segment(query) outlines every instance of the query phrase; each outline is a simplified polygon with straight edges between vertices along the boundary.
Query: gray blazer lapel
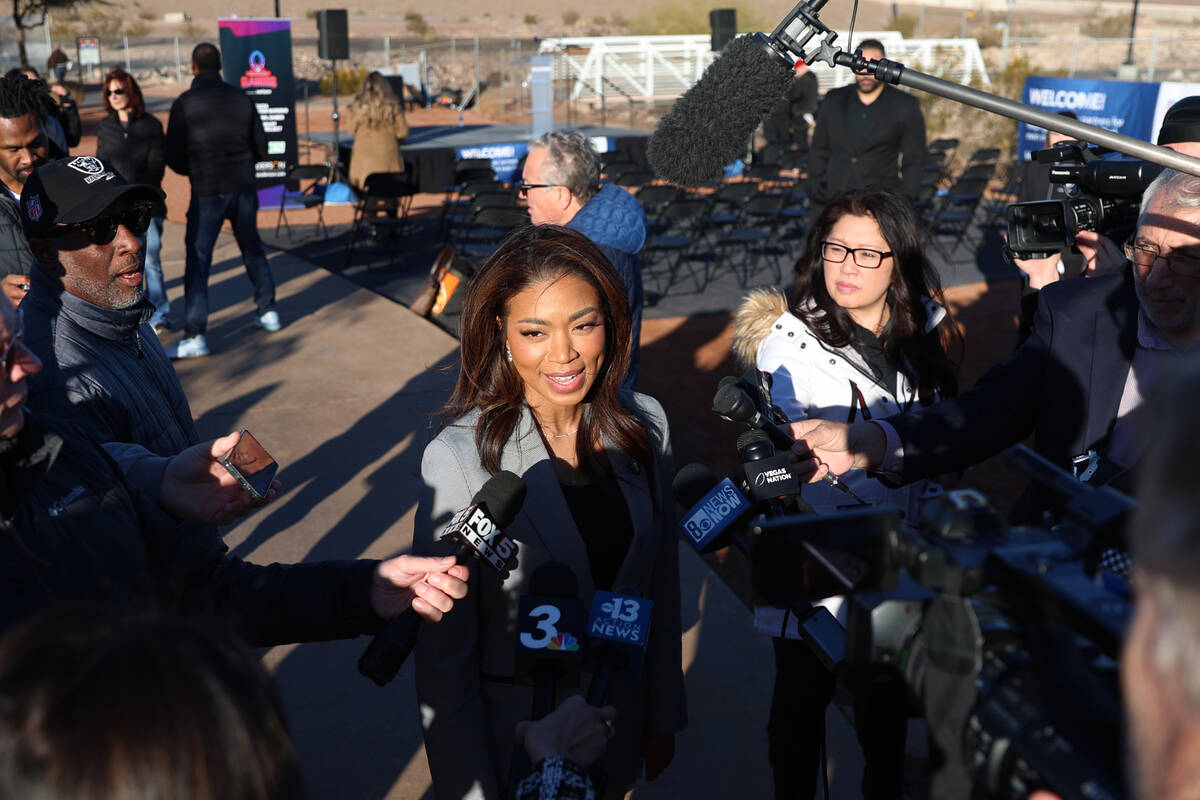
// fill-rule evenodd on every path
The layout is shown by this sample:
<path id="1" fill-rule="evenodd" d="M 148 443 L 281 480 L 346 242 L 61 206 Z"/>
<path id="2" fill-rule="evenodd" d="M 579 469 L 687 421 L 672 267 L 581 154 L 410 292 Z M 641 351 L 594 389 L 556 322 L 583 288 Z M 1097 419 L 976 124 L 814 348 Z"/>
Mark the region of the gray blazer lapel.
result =
<path id="1" fill-rule="evenodd" d="M 590 597 L 594 590 L 586 548 L 576 526 L 560 487 L 546 448 L 536 429 L 529 408 L 524 406 L 522 417 L 502 456 L 501 466 L 521 476 L 527 485 L 527 495 L 518 519 L 523 521 L 547 556 L 544 560 L 555 560 L 563 563 L 573 570 L 578 578 L 581 597 Z"/>

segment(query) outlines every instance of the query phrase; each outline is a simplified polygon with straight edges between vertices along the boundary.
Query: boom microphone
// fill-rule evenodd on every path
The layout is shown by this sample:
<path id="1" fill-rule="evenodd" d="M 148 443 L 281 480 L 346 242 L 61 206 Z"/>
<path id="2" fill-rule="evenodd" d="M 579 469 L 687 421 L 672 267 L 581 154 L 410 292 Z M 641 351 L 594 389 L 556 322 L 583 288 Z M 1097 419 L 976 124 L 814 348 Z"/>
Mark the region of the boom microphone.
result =
<path id="1" fill-rule="evenodd" d="M 832 67 L 836 34 L 817 19 L 817 12 L 828 0 L 799 2 L 769 37 L 759 33 L 733 38 L 705 71 L 699 81 L 677 100 L 673 108 L 659 123 L 646 148 L 649 161 L 661 177 L 677 185 L 690 186 L 721 178 L 724 166 L 741 157 L 755 129 L 792 84 L 795 60 L 825 61 Z M 806 53 L 809 41 L 818 34 L 824 38 L 821 46 Z"/>
<path id="2" fill-rule="evenodd" d="M 721 178 L 726 165 L 744 156 L 747 144 L 755 130 L 776 103 L 790 89 L 794 71 L 788 62 L 767 53 L 757 36 L 741 36 L 730 41 L 715 60 L 707 67 L 699 81 L 676 101 L 671 111 L 661 119 L 647 146 L 647 159 L 661 177 L 679 186 L 693 186 Z"/>
<path id="3" fill-rule="evenodd" d="M 455 545 L 454 554 L 459 565 L 478 557 L 503 574 L 507 572 L 518 552 L 517 544 L 501 530 L 511 524 L 525 500 L 526 485 L 520 477 L 509 471 L 500 471 L 491 477 L 476 493 L 471 504 L 452 519 L 439 538 Z M 358 671 L 382 687 L 392 680 L 415 646 L 421 619 L 411 607 L 387 622 L 358 660 Z"/>

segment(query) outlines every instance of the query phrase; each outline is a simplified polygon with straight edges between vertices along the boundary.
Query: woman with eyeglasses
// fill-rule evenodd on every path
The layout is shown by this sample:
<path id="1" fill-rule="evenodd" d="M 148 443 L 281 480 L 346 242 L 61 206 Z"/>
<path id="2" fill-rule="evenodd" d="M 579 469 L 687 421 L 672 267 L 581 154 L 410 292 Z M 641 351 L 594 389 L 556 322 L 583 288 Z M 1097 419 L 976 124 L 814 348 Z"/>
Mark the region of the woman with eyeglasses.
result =
<path id="1" fill-rule="evenodd" d="M 882 418 L 956 394 L 956 367 L 947 354 L 948 340 L 959 336 L 945 309 L 938 276 L 925 254 L 925 233 L 909 200 L 892 189 L 874 188 L 848 192 L 826 207 L 811 232 L 805 252 L 797 262 L 795 281 L 790 297 L 775 289 L 754 290 L 737 311 L 733 348 L 741 361 L 770 375 L 773 403 L 791 420 L 824 419 L 848 422 Z M 799 638 L 797 617 L 781 609 L 758 607 L 755 627 L 775 637 L 777 676 L 767 736 L 778 798 L 811 797 L 816 783 L 825 711 L 833 690 L 833 678 Z M 887 702 L 870 702 L 856 708 L 859 734 L 867 761 L 862 790 L 866 799 L 901 796 L 905 713 Z M 911 515 L 923 495 L 940 493 L 940 487 L 924 482 L 893 489 L 859 469 L 839 476 L 865 503 L 892 505 Z M 821 482 L 804 486 L 804 499 L 820 512 L 836 512 L 854 504 L 849 496 Z M 841 602 L 827 603 L 836 615 Z"/>
<path id="2" fill-rule="evenodd" d="M 109 161 L 128 183 L 149 185 L 161 189 L 165 166 L 165 137 L 162 123 L 152 114 L 146 112 L 142 94 L 135 79 L 121 67 L 113 67 L 104 80 L 104 101 L 108 114 L 98 126 L 96 155 Z M 168 329 L 169 302 L 165 291 L 160 255 L 165 208 L 159 207 L 151 218 L 149 228 L 139 238 L 144 248 L 145 291 L 155 310 L 149 322 L 155 331 L 161 333 Z"/>
<path id="3" fill-rule="evenodd" d="M 491 255 L 468 285 L 461 317 L 461 364 L 455 391 L 443 409 L 449 421 L 424 451 L 421 470 L 423 485 L 414 525 L 413 553 L 446 553 L 450 545 L 438 538 L 451 516 L 470 505 L 476 492 L 501 468 L 519 475 L 528 489 L 520 512 L 504 531 L 517 545 L 516 565 L 506 577 L 479 560 L 471 570 L 468 594 L 439 624 L 423 628 L 415 653 L 416 687 L 436 797 L 499 800 L 523 775 L 511 769 L 516 722 L 529 718 L 537 695 L 529 680 L 522 681 L 516 644 L 522 640 L 529 656 L 577 653 L 583 691 L 594 691 L 603 663 L 583 656 L 583 621 L 601 589 L 625 596 L 605 610 L 625 633 L 650 624 L 635 661 L 612 674 L 605 703 L 617 708 L 614 731 L 601 764 L 608 781 L 597 797 L 619 800 L 634 783 L 643 764 L 651 780 L 672 760 L 675 735 L 686 721 L 682 668 L 678 538 L 671 484 L 674 477 L 669 430 L 661 406 L 653 398 L 619 388 L 630 359 L 631 315 L 620 276 L 587 236 L 549 223 L 516 230 Z M 569 596 L 580 605 L 580 621 L 558 612 L 522 606 L 522 596 L 538 593 Z M 557 701 L 577 691 L 562 680 Z"/>

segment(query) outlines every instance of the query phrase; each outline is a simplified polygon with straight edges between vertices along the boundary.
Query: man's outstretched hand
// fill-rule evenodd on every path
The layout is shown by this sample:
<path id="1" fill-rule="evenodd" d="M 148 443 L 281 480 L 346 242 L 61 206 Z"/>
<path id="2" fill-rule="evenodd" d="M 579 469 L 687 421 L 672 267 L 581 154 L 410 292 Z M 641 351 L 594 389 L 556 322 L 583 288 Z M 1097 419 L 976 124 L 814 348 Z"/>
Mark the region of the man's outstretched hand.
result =
<path id="1" fill-rule="evenodd" d="M 454 601 L 466 597 L 469 572 L 467 566 L 457 564 L 454 556 L 438 557 L 427 557 L 401 555 L 380 563 L 375 571 L 371 587 L 371 603 L 376 614 L 383 619 L 390 619 L 411 607 L 418 615 L 431 622 L 437 622 L 452 608 Z"/>
<path id="2" fill-rule="evenodd" d="M 808 482 L 819 481 L 828 472 L 839 476 L 853 469 L 877 468 L 883 459 L 886 448 L 886 436 L 880 427 L 871 423 L 857 423 L 853 425 L 814 419 L 790 423 L 791 435 L 796 441 L 792 448 L 793 455 L 796 460 L 796 474 L 802 477 L 809 472 Z"/>
<path id="3" fill-rule="evenodd" d="M 264 500 L 255 500 L 238 482 L 219 461 L 232 450 L 240 438 L 240 431 L 190 447 L 169 460 L 157 497 L 162 508 L 177 518 L 208 524 L 221 525 L 229 524 L 273 500 L 283 485 L 277 480 L 273 481 Z"/>

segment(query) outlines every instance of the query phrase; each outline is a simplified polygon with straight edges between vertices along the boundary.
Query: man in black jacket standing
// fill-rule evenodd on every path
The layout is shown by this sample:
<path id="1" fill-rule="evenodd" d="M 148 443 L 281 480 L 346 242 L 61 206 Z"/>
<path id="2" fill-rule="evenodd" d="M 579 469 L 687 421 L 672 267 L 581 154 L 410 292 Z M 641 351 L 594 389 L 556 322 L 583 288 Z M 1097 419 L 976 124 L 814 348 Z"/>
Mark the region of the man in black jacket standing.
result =
<path id="1" fill-rule="evenodd" d="M 46 158 L 48 143 L 40 118 L 40 108 L 34 84 L 22 75 L 0 77 L 0 261 L 5 295 L 18 303 L 27 286 L 34 259 L 23 231 L 18 202 L 24 183 L 37 165 Z"/>
<path id="2" fill-rule="evenodd" d="M 176 172 L 190 177 L 191 195 L 187 218 L 185 288 L 185 337 L 168 352 L 172 358 L 200 357 L 210 354 L 205 336 L 208 312 L 208 280 L 214 246 L 224 220 L 230 220 L 249 278 L 254 286 L 257 311 L 254 324 L 269 331 L 278 331 L 282 324 L 274 307 L 274 282 L 257 229 L 258 202 L 254 176 L 254 163 L 267 158 L 266 136 L 252 101 L 239 89 L 222 81 L 220 54 L 216 46 L 205 42 L 196 46 L 192 53 L 193 84 L 172 104 L 167 131 L 167 164 Z"/>
<path id="3" fill-rule="evenodd" d="M 916 98 L 865 74 L 856 76 L 856 84 L 829 91 L 819 109 L 808 160 L 808 190 L 815 218 L 826 205 L 847 190 L 881 185 L 899 189 L 911 199 L 916 199 L 926 154 L 924 118 Z M 868 59 L 882 59 L 886 54 L 879 40 L 869 39 L 861 43 L 862 56 Z"/>

